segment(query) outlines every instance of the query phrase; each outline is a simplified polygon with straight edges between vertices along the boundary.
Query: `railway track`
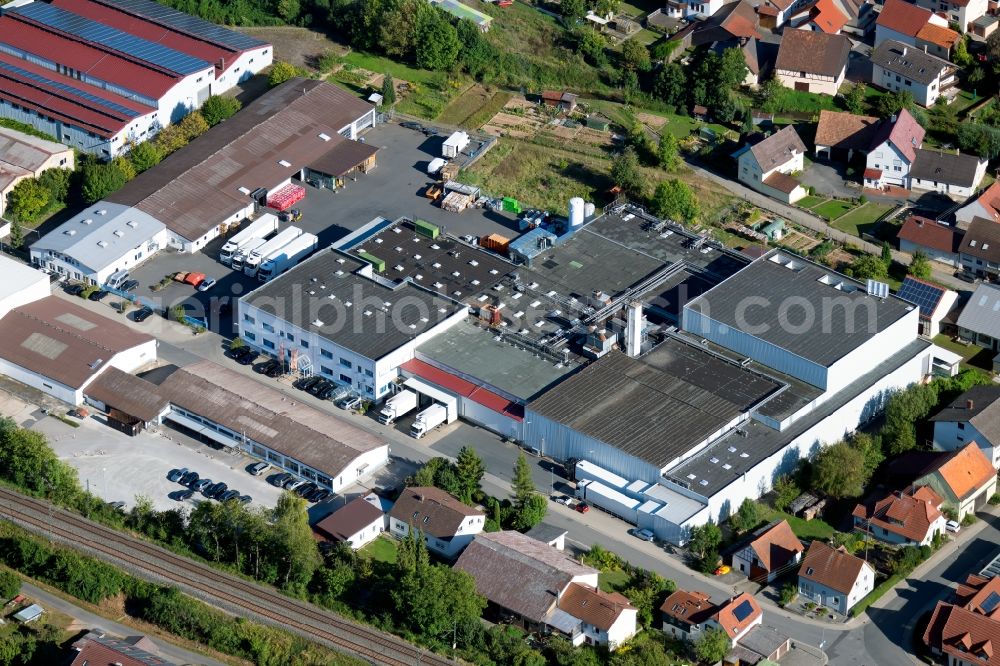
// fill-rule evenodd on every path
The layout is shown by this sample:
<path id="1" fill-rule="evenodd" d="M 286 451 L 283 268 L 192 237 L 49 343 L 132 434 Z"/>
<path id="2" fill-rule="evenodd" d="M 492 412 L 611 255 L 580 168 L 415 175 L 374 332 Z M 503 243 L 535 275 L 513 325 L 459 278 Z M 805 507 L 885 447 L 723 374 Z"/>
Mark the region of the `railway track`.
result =
<path id="1" fill-rule="evenodd" d="M 262 618 L 267 622 L 373 663 L 388 666 L 413 666 L 421 663 L 436 666 L 454 665 L 455 662 L 421 649 L 394 636 L 353 622 L 304 602 L 287 597 L 274 590 L 219 571 L 211 567 L 177 555 L 165 549 L 53 506 L 48 503 L 0 488 L 0 514 L 29 529 L 92 551 L 104 560 L 138 569 L 158 581 L 165 580 L 182 588 L 193 589 L 202 599 L 246 612 L 251 619 Z"/>

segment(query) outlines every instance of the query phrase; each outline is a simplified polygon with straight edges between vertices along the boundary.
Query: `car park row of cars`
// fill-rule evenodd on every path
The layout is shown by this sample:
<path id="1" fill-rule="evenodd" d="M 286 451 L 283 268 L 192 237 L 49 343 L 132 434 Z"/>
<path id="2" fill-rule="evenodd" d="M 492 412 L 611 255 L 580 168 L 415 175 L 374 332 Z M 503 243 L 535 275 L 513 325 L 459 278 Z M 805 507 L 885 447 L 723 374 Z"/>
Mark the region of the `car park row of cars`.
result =
<path id="1" fill-rule="evenodd" d="M 297 478 L 290 473 L 281 473 L 271 477 L 269 481 L 272 485 L 295 493 L 310 503 L 316 503 L 321 502 L 329 498 L 332 493 L 329 491 L 320 487 L 312 482 Z"/>
<path id="2" fill-rule="evenodd" d="M 196 493 L 200 493 L 205 497 L 223 502 L 232 500 L 236 500 L 243 504 L 249 504 L 253 498 L 234 489 L 229 489 L 225 482 L 214 482 L 210 479 L 200 477 L 198 473 L 184 468 L 171 470 L 167 476 L 168 480 L 178 483 L 187 488 L 173 492 L 168 496 L 177 501 L 183 501 L 191 498 Z"/>

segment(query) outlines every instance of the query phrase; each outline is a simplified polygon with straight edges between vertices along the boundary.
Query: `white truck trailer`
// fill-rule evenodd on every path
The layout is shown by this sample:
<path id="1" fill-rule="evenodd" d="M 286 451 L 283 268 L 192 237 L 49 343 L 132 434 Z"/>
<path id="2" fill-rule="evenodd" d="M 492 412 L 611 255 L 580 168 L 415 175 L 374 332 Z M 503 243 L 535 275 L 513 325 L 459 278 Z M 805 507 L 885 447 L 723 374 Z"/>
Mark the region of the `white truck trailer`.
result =
<path id="1" fill-rule="evenodd" d="M 250 241 L 241 248 L 236 251 L 232 256 L 230 265 L 233 270 L 239 272 L 243 272 L 247 258 L 253 251 L 262 246 L 268 241 L 264 238 L 257 238 Z"/>
<path id="2" fill-rule="evenodd" d="M 227 240 L 220 252 L 219 258 L 220 262 L 226 265 L 230 265 L 235 254 L 255 240 L 264 239 L 278 229 L 279 223 L 278 219 L 274 214 L 266 213 L 248 226 Z"/>
<path id="3" fill-rule="evenodd" d="M 271 239 L 259 247 L 248 254 L 244 262 L 243 271 L 245 275 L 254 276 L 257 274 L 260 265 L 265 258 L 270 256 L 283 247 L 303 234 L 303 229 L 292 226 L 284 229 Z"/>
<path id="4" fill-rule="evenodd" d="M 443 404 L 435 403 L 418 414 L 414 422 L 411 427 L 410 434 L 414 438 L 419 439 L 433 429 L 447 420 L 448 416 L 447 408 Z"/>
<path id="5" fill-rule="evenodd" d="M 270 255 L 264 258 L 259 267 L 257 275 L 259 281 L 266 282 L 276 277 L 296 265 L 318 248 L 318 237 L 310 233 L 304 233 L 286 245 Z"/>
<path id="6" fill-rule="evenodd" d="M 445 140 L 442 146 L 442 156 L 446 158 L 452 158 L 456 157 L 467 147 L 470 142 L 470 137 L 466 132 L 460 131 L 456 131 Z"/>
<path id="7" fill-rule="evenodd" d="M 405 390 L 390 397 L 385 403 L 378 417 L 379 422 L 385 425 L 389 425 L 399 418 L 416 408 L 418 403 L 418 399 L 417 394 L 409 390 Z"/>

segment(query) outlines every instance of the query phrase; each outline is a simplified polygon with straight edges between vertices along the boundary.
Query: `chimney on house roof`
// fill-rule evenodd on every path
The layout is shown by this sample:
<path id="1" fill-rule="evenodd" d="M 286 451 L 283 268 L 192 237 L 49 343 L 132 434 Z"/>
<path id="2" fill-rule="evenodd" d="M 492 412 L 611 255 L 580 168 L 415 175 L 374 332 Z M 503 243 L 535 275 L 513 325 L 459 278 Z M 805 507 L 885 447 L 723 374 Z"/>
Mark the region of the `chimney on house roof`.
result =
<path id="1" fill-rule="evenodd" d="M 974 406 L 974 401 L 971 399 L 967 399 L 966 402 L 966 409 L 971 410 L 973 410 Z"/>

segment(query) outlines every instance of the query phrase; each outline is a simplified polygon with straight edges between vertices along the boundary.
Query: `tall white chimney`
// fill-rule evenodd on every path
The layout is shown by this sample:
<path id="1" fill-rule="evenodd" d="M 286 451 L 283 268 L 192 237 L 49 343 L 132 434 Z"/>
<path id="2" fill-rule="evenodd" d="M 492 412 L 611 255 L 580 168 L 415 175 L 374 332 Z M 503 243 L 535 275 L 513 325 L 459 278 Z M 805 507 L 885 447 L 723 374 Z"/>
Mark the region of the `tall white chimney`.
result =
<path id="1" fill-rule="evenodd" d="M 627 306 L 626 350 L 627 355 L 634 358 L 640 355 L 641 351 L 641 339 L 644 326 L 643 307 L 640 301 L 636 300 L 630 302 Z"/>

